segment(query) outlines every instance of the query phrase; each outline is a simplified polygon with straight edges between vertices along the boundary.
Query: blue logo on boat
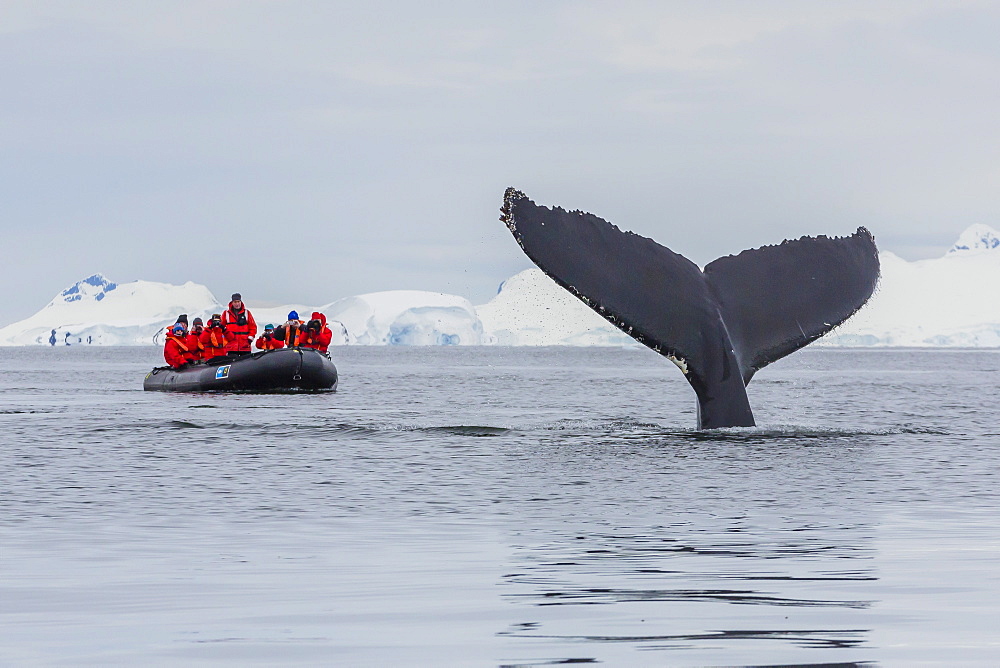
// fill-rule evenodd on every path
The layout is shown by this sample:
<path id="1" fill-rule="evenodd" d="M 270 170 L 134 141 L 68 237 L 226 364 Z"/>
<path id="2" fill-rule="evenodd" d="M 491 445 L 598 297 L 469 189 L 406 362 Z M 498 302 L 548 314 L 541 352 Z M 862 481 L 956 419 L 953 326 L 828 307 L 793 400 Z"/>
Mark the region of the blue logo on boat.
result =
<path id="1" fill-rule="evenodd" d="M 219 367 L 216 371 L 215 379 L 223 379 L 228 378 L 229 372 L 232 365 L 225 365 Z"/>

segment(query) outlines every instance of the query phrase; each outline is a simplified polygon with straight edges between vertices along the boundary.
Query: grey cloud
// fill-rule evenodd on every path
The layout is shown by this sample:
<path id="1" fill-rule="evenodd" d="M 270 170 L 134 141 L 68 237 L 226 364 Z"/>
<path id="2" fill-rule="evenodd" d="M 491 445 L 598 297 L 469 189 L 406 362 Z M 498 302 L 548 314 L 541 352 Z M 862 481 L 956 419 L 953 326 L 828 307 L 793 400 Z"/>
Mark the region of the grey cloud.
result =
<path id="1" fill-rule="evenodd" d="M 597 3 L 393 4 L 187 3 L 35 4 L 0 9 L 0 224 L 8 241 L 0 278 L 9 284 L 28 274 L 36 278 L 0 309 L 0 323 L 28 315 L 63 287 L 98 269 L 113 278 L 204 282 L 219 295 L 239 289 L 267 302 L 320 302 L 355 293 L 396 288 L 443 290 L 484 301 L 504 277 L 529 265 L 496 217 L 503 189 L 514 184 L 542 203 L 587 209 L 704 262 L 726 253 L 800 234 L 845 233 L 862 223 L 910 258 L 929 253 L 938 239 L 945 247 L 970 222 L 997 223 L 997 48 L 992 36 L 1000 15 L 990 4 L 945 2 L 825 3 Z M 286 279 L 295 266 L 326 267 L 322 276 Z"/>

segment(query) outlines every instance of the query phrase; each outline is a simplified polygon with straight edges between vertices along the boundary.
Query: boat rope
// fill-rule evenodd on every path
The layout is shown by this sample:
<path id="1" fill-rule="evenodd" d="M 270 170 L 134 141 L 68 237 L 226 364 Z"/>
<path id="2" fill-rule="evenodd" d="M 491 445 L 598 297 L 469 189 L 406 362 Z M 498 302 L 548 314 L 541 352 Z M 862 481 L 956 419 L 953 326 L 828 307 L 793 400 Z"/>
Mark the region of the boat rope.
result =
<path id="1" fill-rule="evenodd" d="M 298 364 L 294 375 L 293 376 L 293 381 L 298 381 L 302 379 L 300 374 L 303 361 L 303 354 L 301 349 L 295 349 L 299 356 Z"/>

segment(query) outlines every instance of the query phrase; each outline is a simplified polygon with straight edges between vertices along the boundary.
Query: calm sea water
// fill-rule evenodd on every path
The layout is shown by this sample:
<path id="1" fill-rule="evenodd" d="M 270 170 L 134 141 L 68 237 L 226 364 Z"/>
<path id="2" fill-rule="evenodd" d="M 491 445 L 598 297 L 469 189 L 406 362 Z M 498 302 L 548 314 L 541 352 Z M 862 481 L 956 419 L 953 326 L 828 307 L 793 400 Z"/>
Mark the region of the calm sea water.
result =
<path id="1" fill-rule="evenodd" d="M 332 665 L 535 666 L 586 663 L 621 666 L 855 663 L 998 665 L 1000 649 L 1000 352 L 804 350 L 761 372 L 749 388 L 760 428 L 695 432 L 695 397 L 674 366 L 645 349 L 355 348 L 334 349 L 341 379 L 339 392 L 319 395 L 177 395 L 142 392 L 143 375 L 160 357 L 156 349 L 0 348 L 0 665 Z"/>

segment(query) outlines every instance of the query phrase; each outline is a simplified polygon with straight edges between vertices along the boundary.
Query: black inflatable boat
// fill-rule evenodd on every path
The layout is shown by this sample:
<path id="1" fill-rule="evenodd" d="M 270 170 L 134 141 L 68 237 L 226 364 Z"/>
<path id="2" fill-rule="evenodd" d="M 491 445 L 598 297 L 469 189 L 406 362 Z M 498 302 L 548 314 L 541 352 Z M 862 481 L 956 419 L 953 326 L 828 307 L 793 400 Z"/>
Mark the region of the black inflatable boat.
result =
<path id="1" fill-rule="evenodd" d="M 146 374 L 143 390 L 192 392 L 233 391 L 335 390 L 338 382 L 337 369 L 328 354 L 312 349 L 292 348 L 260 352 L 236 357 L 218 357 L 181 369 L 158 367 Z"/>

